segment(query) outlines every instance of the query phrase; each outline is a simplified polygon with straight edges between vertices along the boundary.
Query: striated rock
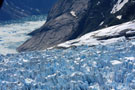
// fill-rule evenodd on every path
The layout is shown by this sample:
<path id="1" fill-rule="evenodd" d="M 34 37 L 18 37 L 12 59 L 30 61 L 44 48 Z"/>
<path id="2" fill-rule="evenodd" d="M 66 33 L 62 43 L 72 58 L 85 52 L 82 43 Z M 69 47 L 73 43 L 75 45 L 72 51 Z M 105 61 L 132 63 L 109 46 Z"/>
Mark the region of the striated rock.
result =
<path id="1" fill-rule="evenodd" d="M 89 32 L 90 32 L 106 27 L 119 24 L 121 23 L 135 19 L 135 4 L 134 0 L 128 0 L 130 1 L 124 0 L 100 0 L 58 0 L 58 2 L 54 5 L 49 14 L 47 20 L 46 24 L 39 29 L 34 31 L 28 35 L 32 35 L 32 38 L 28 40 L 22 45 L 17 49 L 20 52 L 26 51 L 41 50 L 48 48 L 66 41 L 69 40 L 71 40 L 79 37 Z"/>

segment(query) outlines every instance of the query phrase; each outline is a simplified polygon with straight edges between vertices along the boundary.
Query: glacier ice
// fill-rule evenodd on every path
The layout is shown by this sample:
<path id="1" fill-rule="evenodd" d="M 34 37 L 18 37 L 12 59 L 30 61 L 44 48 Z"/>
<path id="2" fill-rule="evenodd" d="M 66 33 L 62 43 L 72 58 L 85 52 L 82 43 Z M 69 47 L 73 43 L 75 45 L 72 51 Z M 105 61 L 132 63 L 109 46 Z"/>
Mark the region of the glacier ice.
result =
<path id="1" fill-rule="evenodd" d="M 133 43 L 135 40 L 126 40 L 126 41 L 111 43 L 113 44 L 104 45 L 100 45 L 92 47 L 87 46 L 87 45 L 69 48 L 70 49 L 56 49 L 41 51 L 28 52 L 16 54 L 0 55 L 0 90 L 131 90 L 135 89 L 135 46 Z"/>
<path id="2" fill-rule="evenodd" d="M 0 22 L 0 54 L 6 54 L 13 53 L 17 53 L 16 48 L 20 46 L 23 42 L 30 38 L 31 37 L 27 35 L 27 34 L 40 27 L 44 24 L 46 19 L 46 15 L 40 15 L 38 16 L 33 16 L 17 20 L 6 21 L 4 22 Z"/>

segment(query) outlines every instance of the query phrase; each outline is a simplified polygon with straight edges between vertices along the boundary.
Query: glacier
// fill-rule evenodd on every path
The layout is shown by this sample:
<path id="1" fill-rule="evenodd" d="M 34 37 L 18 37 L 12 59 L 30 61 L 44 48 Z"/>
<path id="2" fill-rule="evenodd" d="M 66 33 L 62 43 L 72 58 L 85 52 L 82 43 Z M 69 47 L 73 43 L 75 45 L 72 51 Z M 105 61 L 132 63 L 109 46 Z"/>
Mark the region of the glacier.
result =
<path id="1" fill-rule="evenodd" d="M 95 31 L 82 36 L 74 40 L 69 41 L 47 49 L 42 51 L 36 51 L 17 53 L 14 54 L 13 52 L 18 45 L 26 39 L 29 38 L 27 35 L 30 31 L 39 27 L 44 23 L 42 18 L 33 20 L 33 17 L 32 20 L 22 20 L 25 22 L 20 21 L 20 23 L 16 22 L 12 24 L 7 22 L 1 25 L 0 30 L 1 28 L 0 34 L 1 32 L 0 43 L 0 90 L 135 90 L 135 36 L 135 20 L 129 22 L 114 26 Z M 10 43 L 14 41 L 14 44 Z M 73 12 L 70 14 L 74 14 Z"/>
<path id="2" fill-rule="evenodd" d="M 68 48 L 69 49 L 55 49 L 40 51 L 27 52 L 15 54 L 0 55 L 0 90 L 134 90 L 135 88 L 135 79 L 134 74 L 135 76 L 135 40 L 133 39 L 131 40 L 125 40 L 118 42 L 113 43 L 106 45 L 98 45 L 93 47 L 86 45 Z"/>
<path id="3" fill-rule="evenodd" d="M 31 37 L 27 35 L 29 33 L 36 29 L 40 28 L 45 22 L 46 18 L 46 15 L 41 15 L 37 16 L 39 15 L 35 16 L 34 15 L 26 18 L 23 18 L 19 20 L 11 20 L 3 22 L 0 22 L 0 54 L 6 54 L 4 55 L 11 53 L 17 53 L 16 48 L 21 45 L 25 41 Z"/>

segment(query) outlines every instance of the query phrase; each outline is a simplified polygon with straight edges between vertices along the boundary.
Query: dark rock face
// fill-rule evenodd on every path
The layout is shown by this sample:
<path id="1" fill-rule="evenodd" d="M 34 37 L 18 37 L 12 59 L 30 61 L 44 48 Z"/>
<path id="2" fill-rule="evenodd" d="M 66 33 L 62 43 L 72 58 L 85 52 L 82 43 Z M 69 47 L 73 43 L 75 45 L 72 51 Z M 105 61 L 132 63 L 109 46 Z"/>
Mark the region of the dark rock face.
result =
<path id="1" fill-rule="evenodd" d="M 0 0 L 0 8 L 1 8 L 4 0 Z"/>
<path id="2" fill-rule="evenodd" d="M 131 20 L 135 19 L 135 2 L 134 0 L 130 0 L 124 4 L 122 8 L 114 13 L 112 13 L 113 8 L 117 6 L 118 0 L 59 0 L 54 6 L 51 10 L 48 16 L 46 24 L 39 29 L 32 32 L 32 33 L 29 34 L 32 35 L 32 38 L 28 40 L 16 50 L 20 51 L 19 52 L 23 51 L 42 50 L 53 46 L 66 41 L 69 40 L 74 39 L 83 35 L 89 32 L 94 31 L 101 28 L 110 26 L 118 24 Z M 121 0 L 120 4 L 124 2 L 126 0 Z"/>
<path id="3" fill-rule="evenodd" d="M 57 0 L 43 0 L 37 1 L 39 0 L 5 0 L 3 6 L 0 11 L 0 21 L 2 21 L 14 19 L 18 19 L 20 18 L 29 16 L 34 15 L 47 14 L 50 9 L 52 6 Z"/>

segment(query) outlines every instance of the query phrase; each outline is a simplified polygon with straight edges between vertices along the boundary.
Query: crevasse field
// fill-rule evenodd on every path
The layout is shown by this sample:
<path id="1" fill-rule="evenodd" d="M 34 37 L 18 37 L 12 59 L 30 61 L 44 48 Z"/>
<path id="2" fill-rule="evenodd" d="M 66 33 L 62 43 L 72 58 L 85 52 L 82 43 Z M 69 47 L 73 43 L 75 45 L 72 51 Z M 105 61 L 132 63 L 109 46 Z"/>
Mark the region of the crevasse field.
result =
<path id="1" fill-rule="evenodd" d="M 0 22 L 0 90 L 135 90 L 135 39 L 130 40 L 126 40 L 124 36 L 123 36 L 109 40 L 103 41 L 99 41 L 92 36 L 119 36 L 122 30 L 129 30 L 125 33 L 128 35 L 134 33 L 134 21 L 104 29 L 94 32 L 88 34 L 81 37 L 81 38 L 58 45 L 55 49 L 48 49 L 43 51 L 39 51 L 20 53 L 16 53 L 16 48 L 29 38 L 28 33 L 42 26 L 45 22 L 46 17 L 42 16 L 32 16 L 34 17 L 25 18 L 20 20 L 7 22 Z M 65 47 L 69 49 L 61 49 Z"/>
<path id="2" fill-rule="evenodd" d="M 134 90 L 135 88 L 135 40 L 125 41 L 117 42 L 112 44 L 104 45 L 99 45 L 94 47 L 82 46 L 74 47 L 67 49 L 57 49 L 47 50 L 40 52 L 37 51 L 33 52 L 29 52 L 16 54 L 0 55 L 0 90 Z"/>

